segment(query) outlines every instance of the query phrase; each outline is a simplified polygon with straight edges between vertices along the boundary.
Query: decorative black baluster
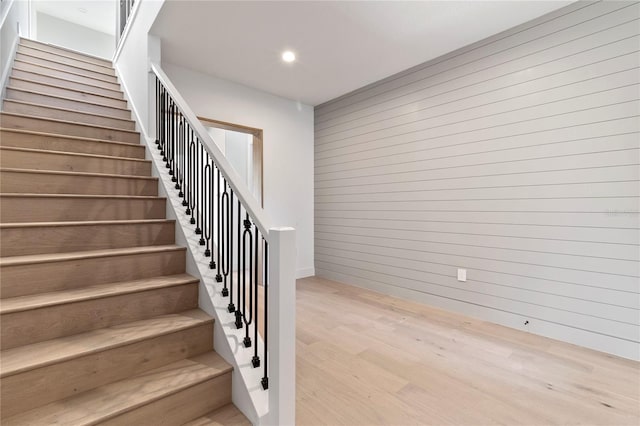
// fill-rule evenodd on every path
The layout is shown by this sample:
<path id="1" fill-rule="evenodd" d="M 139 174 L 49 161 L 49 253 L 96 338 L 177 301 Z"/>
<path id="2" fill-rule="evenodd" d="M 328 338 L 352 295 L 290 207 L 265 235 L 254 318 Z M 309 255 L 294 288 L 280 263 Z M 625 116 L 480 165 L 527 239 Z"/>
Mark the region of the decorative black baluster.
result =
<path id="1" fill-rule="evenodd" d="M 237 221 L 236 225 L 237 233 L 237 240 L 238 244 L 237 251 L 237 287 L 236 285 L 237 293 L 237 299 L 235 317 L 235 324 L 238 329 L 243 327 L 242 314 L 246 308 L 243 303 L 244 297 L 244 291 L 240 287 L 240 280 L 241 272 L 243 278 L 242 282 L 244 285 L 244 272 L 240 270 L 242 269 L 241 261 L 243 253 L 241 235 L 242 222 L 241 217 L 241 204 L 239 198 L 236 196 L 238 209 L 237 214 Z"/>
<path id="2" fill-rule="evenodd" d="M 243 258 L 242 267 L 243 281 L 242 285 L 243 301 L 243 307 L 242 316 L 245 326 L 245 337 L 243 341 L 245 347 L 251 347 L 251 339 L 249 336 L 249 327 L 252 323 L 253 319 L 253 249 L 252 226 L 248 213 L 246 213 L 244 223 L 244 230 L 242 234 L 243 246 Z M 247 306 L 247 290 L 246 288 L 247 280 L 249 285 L 249 303 Z M 247 257 L 248 259 L 248 269 L 247 266 Z"/>
<path id="3" fill-rule="evenodd" d="M 217 168 L 217 243 L 217 259 L 218 271 L 216 275 L 216 282 L 222 282 L 222 276 L 220 272 L 221 265 L 221 256 L 223 235 L 221 231 L 222 225 L 222 196 L 220 186 L 221 181 L 221 177 L 220 170 Z M 226 281 L 225 279 L 221 296 L 226 297 L 229 295 Z M 226 181 L 225 183 L 225 193 L 226 191 Z"/>
<path id="4" fill-rule="evenodd" d="M 169 118 L 167 123 L 168 125 L 167 135 L 167 139 L 165 145 L 165 151 L 164 155 L 165 167 L 170 170 L 170 160 L 171 142 L 173 127 L 173 112 L 174 105 L 172 100 L 170 100 L 169 105 Z"/>
<path id="5" fill-rule="evenodd" d="M 261 383 L 264 390 L 269 388 L 268 367 L 268 243 L 254 222 L 209 152 L 160 80 L 156 77 L 156 144 L 170 175 L 192 225 L 195 225 L 195 233 L 200 235 L 199 244 L 205 246 L 204 255 L 211 258 L 209 264 L 210 269 L 218 269 L 215 281 L 223 283 L 222 296 L 229 297 L 228 310 L 235 316 L 235 324 L 238 329 L 245 327 L 243 345 L 247 348 L 254 346 L 251 363 L 254 368 L 263 367 L 264 371 Z M 263 274 L 264 300 L 264 313 L 260 315 L 259 277 Z M 262 359 L 259 355 L 258 343 L 261 324 L 264 328 L 264 343 Z M 216 262 L 213 253 L 215 243 L 217 251 Z M 234 239 L 238 245 L 234 253 Z"/>
<path id="6" fill-rule="evenodd" d="M 176 171 L 174 176 L 175 180 L 175 189 L 179 191 L 178 197 L 182 197 L 182 176 L 184 172 L 182 166 L 181 159 L 183 155 L 182 148 L 184 144 L 184 132 L 185 130 L 184 119 L 181 113 L 179 116 L 178 131 L 178 135 L 176 143 L 176 156 L 175 165 Z"/>
<path id="7" fill-rule="evenodd" d="M 200 235 L 202 234 L 204 226 L 203 221 L 203 215 L 204 195 L 205 193 L 204 188 L 205 178 L 203 173 L 201 177 L 198 181 L 197 189 L 196 208 L 196 225 L 195 234 Z M 203 170 L 202 165 L 204 153 L 204 148 L 202 142 L 198 140 L 199 144 L 198 157 L 198 170 Z M 199 242 L 200 246 L 205 244 L 204 238 L 201 236 Z"/>
<path id="8" fill-rule="evenodd" d="M 230 292 L 230 302 L 228 306 L 228 311 L 231 313 L 235 312 L 236 308 L 233 302 L 233 261 L 232 257 L 233 249 L 233 240 L 232 236 L 233 220 L 234 205 L 233 200 L 233 190 L 234 189 L 230 188 L 230 197 L 228 200 L 230 206 L 227 224 L 227 229 L 228 251 L 227 249 L 228 263 L 229 286 Z M 225 180 L 225 186 L 226 184 L 226 178 Z"/>
<path id="9" fill-rule="evenodd" d="M 252 365 L 255 369 L 260 366 L 260 359 L 258 355 L 258 336 L 259 320 L 258 316 L 259 312 L 258 293 L 259 271 L 259 233 L 257 225 L 254 225 L 254 244 L 253 267 L 253 286 L 254 296 L 251 304 L 253 305 L 253 317 L 255 318 L 254 325 L 254 354 L 252 358 Z"/>
<path id="10" fill-rule="evenodd" d="M 268 344 L 268 242 L 263 239 L 264 243 L 264 259 L 263 266 L 264 276 L 263 280 L 264 304 L 264 335 L 263 342 L 264 340 L 263 355 L 263 366 L 264 370 L 263 377 L 261 380 L 261 384 L 264 390 L 267 390 L 269 385 L 268 376 L 268 350 L 267 352 Z"/>
<path id="11" fill-rule="evenodd" d="M 203 235 L 206 241 L 205 248 L 205 256 L 207 257 L 211 256 L 211 260 L 209 264 L 210 269 L 215 269 L 216 265 L 212 255 L 212 251 L 214 227 L 214 203 L 215 197 L 214 190 L 215 192 L 214 182 L 215 178 L 214 169 L 214 165 L 207 152 L 206 157 L 206 169 L 208 177 L 208 182 L 206 194 L 207 194 L 206 200 L 207 214 L 203 216 Z"/>
<path id="12" fill-rule="evenodd" d="M 155 143 L 158 148 L 160 147 L 160 107 L 161 104 L 160 99 L 160 81 L 156 75 L 156 85 L 155 89 L 156 103 L 155 107 L 156 107 L 156 123 Z"/>

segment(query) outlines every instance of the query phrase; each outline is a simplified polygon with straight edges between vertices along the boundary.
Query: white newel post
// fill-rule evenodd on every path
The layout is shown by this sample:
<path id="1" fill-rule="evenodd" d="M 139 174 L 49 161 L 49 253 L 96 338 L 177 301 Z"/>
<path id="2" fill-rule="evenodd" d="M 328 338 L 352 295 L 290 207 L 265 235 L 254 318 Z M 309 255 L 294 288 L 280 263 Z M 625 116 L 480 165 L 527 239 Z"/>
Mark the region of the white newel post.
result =
<path id="1" fill-rule="evenodd" d="M 269 412 L 267 419 L 268 425 L 279 426 L 295 425 L 296 367 L 296 357 L 295 353 L 296 341 L 296 238 L 295 229 L 287 227 L 269 229 L 269 279 L 267 291 L 268 295 L 268 316 L 269 384 Z"/>

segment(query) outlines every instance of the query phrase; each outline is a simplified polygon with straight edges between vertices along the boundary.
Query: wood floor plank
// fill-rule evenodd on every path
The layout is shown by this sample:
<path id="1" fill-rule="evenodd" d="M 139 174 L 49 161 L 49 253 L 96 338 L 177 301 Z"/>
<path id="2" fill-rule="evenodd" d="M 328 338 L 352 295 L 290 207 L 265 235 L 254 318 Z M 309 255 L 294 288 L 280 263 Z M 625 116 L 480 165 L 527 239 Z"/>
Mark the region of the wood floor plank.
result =
<path id="1" fill-rule="evenodd" d="M 297 425 L 416 425 L 420 424 L 449 425 L 509 424 L 536 425 L 575 424 L 636 425 L 640 423 L 640 363 L 635 362 L 412 302 L 312 276 L 298 281 L 297 310 Z"/>

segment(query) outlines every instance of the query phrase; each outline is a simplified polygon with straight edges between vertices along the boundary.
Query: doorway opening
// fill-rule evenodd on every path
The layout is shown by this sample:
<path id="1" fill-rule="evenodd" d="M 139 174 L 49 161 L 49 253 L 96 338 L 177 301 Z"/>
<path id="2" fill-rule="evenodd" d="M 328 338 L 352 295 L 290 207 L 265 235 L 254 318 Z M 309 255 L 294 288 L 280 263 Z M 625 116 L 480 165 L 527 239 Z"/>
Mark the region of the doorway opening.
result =
<path id="1" fill-rule="evenodd" d="M 250 190 L 262 208 L 264 206 L 263 154 L 263 130 L 255 128 L 199 116 L 198 118 L 223 154 Z"/>

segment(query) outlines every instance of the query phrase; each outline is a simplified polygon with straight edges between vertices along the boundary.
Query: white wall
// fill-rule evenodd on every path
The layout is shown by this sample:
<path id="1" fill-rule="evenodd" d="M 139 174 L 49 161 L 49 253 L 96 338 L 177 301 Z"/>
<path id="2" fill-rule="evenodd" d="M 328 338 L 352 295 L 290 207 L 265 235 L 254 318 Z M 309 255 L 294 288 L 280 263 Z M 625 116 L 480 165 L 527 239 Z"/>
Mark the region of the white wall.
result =
<path id="1" fill-rule="evenodd" d="M 150 96 L 150 86 L 154 87 L 150 81 L 149 71 L 149 60 L 150 56 L 155 61 L 159 61 L 159 50 L 155 39 L 149 37 L 149 30 L 165 1 L 156 0 L 152 1 L 137 1 L 123 36 L 123 40 L 117 48 L 114 58 L 114 64 L 121 83 L 125 88 L 130 106 L 140 120 L 139 124 L 147 134 L 155 134 L 150 131 L 149 110 L 155 108 L 151 105 L 153 101 Z"/>
<path id="2" fill-rule="evenodd" d="M 297 266 L 298 276 L 314 275 L 313 251 L 313 108 L 309 106 L 227 81 L 186 69 L 173 64 L 162 63 L 163 69 L 196 114 L 209 118 L 263 129 L 264 207 L 274 226 L 291 226 L 296 228 L 298 253 Z"/>
<path id="3" fill-rule="evenodd" d="M 374 84 L 315 108 L 316 269 L 319 275 L 413 299 L 480 318 L 634 359 L 640 359 L 640 197 L 640 85 L 640 2 L 580 2 Z M 467 268 L 467 282 L 456 281 L 456 268 Z"/>
<path id="4" fill-rule="evenodd" d="M 1 19 L 0 24 L 0 71 L 1 75 L 0 80 L 0 99 L 4 99 L 4 89 L 10 73 L 19 37 L 27 35 L 28 31 L 29 16 L 27 2 L 16 0 L 6 0 L 2 2 L 2 8 L 0 12 Z"/>
<path id="5" fill-rule="evenodd" d="M 115 49 L 115 36 L 97 31 L 93 29 L 40 12 L 36 12 L 36 34 L 37 40 L 65 47 L 92 55 L 108 59 L 112 59 Z"/>

